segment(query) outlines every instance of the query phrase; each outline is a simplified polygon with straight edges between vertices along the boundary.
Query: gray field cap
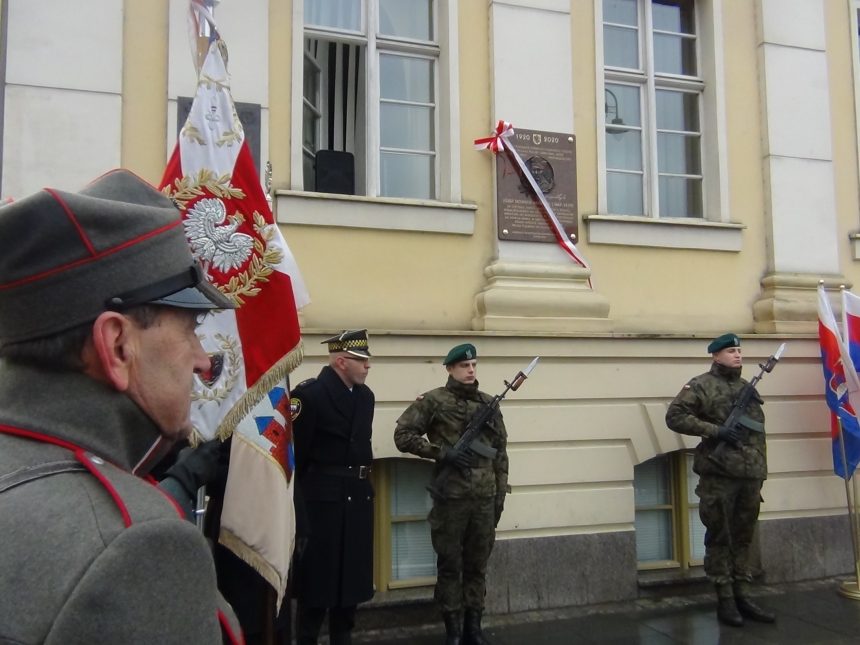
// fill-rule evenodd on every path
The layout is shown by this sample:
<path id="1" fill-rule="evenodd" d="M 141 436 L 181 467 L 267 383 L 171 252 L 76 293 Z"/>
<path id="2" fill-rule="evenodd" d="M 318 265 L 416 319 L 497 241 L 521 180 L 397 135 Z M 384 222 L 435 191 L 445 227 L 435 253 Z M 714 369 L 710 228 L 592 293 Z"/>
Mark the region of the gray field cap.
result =
<path id="1" fill-rule="evenodd" d="M 120 310 L 145 303 L 204 310 L 235 308 L 233 302 L 207 281 L 192 256 L 185 238 L 179 214 L 172 201 L 152 186 L 129 171 L 120 169 L 101 176 L 76 194 L 48 188 L 0 209 L 0 345 L 43 337 L 92 321 L 105 310 Z"/>

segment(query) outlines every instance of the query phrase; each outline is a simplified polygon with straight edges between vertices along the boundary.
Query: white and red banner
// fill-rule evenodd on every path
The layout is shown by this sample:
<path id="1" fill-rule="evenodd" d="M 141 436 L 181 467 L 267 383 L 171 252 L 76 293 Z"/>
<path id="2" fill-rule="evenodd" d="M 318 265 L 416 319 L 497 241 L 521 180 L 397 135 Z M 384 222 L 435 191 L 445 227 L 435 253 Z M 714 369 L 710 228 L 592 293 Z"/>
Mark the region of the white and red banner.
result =
<path id="1" fill-rule="evenodd" d="M 515 132 L 511 123 L 503 120 L 499 120 L 492 135 L 488 137 L 480 138 L 474 140 L 475 149 L 488 149 L 495 154 L 504 153 L 509 158 L 521 179 L 525 180 L 530 188 L 529 192 L 531 197 L 562 250 L 573 260 L 583 268 L 590 269 L 589 265 L 579 252 L 565 231 L 528 167 L 517 152 L 511 140 Z M 588 282 L 591 287 L 591 279 L 589 275 Z"/>
<path id="2" fill-rule="evenodd" d="M 297 310 L 310 300 L 294 259 L 271 213 L 231 96 L 224 44 L 205 5 L 191 0 L 191 23 L 206 26 L 210 44 L 199 74 L 196 94 L 188 117 L 161 181 L 162 190 L 176 202 L 183 214 L 185 230 L 192 252 L 213 283 L 239 306 L 207 317 L 198 332 L 211 361 L 211 371 L 197 379 L 191 417 L 196 431 L 202 439 L 233 436 L 219 541 L 258 571 L 276 589 L 279 605 L 284 593 L 295 534 L 291 480 L 294 463 L 287 377 L 303 358 Z"/>

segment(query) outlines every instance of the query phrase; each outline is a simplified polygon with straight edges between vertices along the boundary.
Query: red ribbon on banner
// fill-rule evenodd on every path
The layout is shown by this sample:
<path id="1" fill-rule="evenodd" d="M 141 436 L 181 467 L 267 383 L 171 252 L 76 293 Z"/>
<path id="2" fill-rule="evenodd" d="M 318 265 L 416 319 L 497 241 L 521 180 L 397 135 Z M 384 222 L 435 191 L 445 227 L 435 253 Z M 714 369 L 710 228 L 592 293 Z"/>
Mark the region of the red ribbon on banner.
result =
<path id="1" fill-rule="evenodd" d="M 530 189 L 530 196 L 535 203 L 560 246 L 577 264 L 586 269 L 590 268 L 588 264 L 578 251 L 563 228 L 530 171 L 516 150 L 511 141 L 514 131 L 512 124 L 503 120 L 499 120 L 493 134 L 489 137 L 474 139 L 475 149 L 490 149 L 495 155 L 503 151 L 513 164 L 520 178 L 526 182 Z M 588 283 L 591 288 L 591 280 L 589 276 Z"/>

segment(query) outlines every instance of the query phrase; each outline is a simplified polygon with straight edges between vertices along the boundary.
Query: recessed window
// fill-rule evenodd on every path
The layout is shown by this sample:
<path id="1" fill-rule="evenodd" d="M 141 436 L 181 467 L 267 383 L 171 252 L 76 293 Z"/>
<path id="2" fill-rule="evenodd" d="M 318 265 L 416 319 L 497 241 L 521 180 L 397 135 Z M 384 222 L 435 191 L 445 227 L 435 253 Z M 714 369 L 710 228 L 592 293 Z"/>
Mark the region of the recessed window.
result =
<path id="1" fill-rule="evenodd" d="M 634 469 L 635 522 L 637 557 L 640 569 L 671 568 L 687 569 L 702 564 L 704 556 L 704 528 L 698 514 L 698 499 L 695 493 L 698 477 L 692 470 L 693 455 L 682 451 L 659 456 L 638 465 Z"/>

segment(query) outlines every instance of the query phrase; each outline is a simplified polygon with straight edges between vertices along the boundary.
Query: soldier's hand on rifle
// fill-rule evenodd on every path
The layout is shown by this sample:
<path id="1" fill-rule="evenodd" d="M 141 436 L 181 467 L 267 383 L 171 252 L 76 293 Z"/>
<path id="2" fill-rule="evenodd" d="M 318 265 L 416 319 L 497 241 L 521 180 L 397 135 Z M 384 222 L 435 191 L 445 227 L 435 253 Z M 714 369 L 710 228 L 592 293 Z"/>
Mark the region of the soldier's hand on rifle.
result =
<path id="1" fill-rule="evenodd" d="M 736 446 L 740 445 L 742 437 L 740 429 L 736 426 L 732 427 L 720 426 L 718 430 L 717 437 L 720 440 Z"/>
<path id="2" fill-rule="evenodd" d="M 462 469 L 466 469 L 474 467 L 477 462 L 475 454 L 470 449 L 461 450 L 457 450 L 443 446 L 440 453 L 439 462 L 445 465 Z"/>

